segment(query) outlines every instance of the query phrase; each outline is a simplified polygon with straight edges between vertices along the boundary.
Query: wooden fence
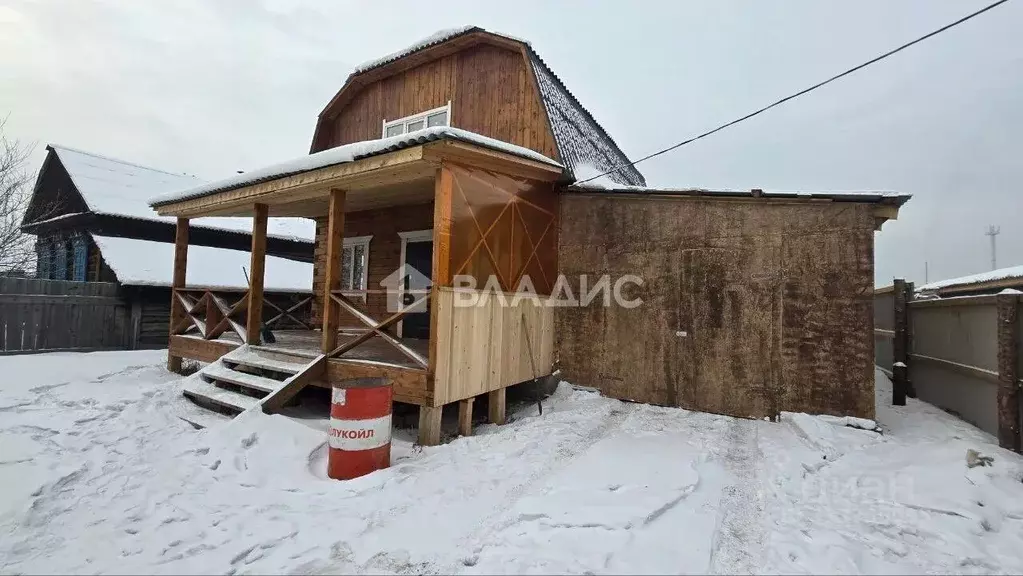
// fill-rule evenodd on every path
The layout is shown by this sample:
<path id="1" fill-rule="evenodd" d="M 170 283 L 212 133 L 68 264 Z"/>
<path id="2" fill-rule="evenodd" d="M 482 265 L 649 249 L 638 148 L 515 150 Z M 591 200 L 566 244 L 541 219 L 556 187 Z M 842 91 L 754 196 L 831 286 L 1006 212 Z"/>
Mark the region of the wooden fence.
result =
<path id="1" fill-rule="evenodd" d="M 119 296 L 117 283 L 77 282 L 0 277 L 0 355 L 73 350 L 79 351 L 133 348 L 134 333 L 131 310 Z"/>
<path id="2" fill-rule="evenodd" d="M 1023 363 L 1020 334 L 1023 329 L 1023 315 L 1019 311 L 1023 298 L 1019 293 L 944 298 L 914 299 L 913 284 L 896 280 L 894 286 L 875 290 L 875 359 L 878 366 L 893 377 L 893 404 L 904 404 L 906 396 L 913 396 L 944 409 L 998 437 L 1000 446 L 1020 452 L 1021 444 L 1021 415 L 1020 376 Z"/>

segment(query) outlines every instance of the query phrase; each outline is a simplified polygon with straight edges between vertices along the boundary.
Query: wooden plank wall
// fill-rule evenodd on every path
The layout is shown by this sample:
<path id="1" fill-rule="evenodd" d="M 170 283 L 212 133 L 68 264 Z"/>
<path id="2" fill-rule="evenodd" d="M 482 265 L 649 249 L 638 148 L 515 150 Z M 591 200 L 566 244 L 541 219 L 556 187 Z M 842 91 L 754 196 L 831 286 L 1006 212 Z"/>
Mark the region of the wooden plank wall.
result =
<path id="1" fill-rule="evenodd" d="M 479 289 L 493 277 L 501 291 L 515 291 L 527 275 L 536 293 L 549 295 L 556 281 L 558 266 L 557 234 L 558 198 L 552 184 L 514 178 L 491 172 L 446 164 L 452 175 L 452 190 L 450 196 L 450 262 L 448 268 L 451 274 L 475 277 Z M 451 285 L 451 279 L 433 279 L 441 285 Z"/>
<path id="2" fill-rule="evenodd" d="M 379 290 L 381 281 L 396 270 L 400 264 L 401 242 L 399 232 L 426 230 L 433 227 L 433 202 L 425 204 L 404 205 L 387 208 L 345 213 L 344 237 L 373 236 L 369 244 L 367 285 L 369 289 Z M 327 216 L 316 218 L 316 228 L 313 277 L 314 303 L 312 310 L 312 320 L 318 327 L 322 320 L 323 287 L 326 267 L 326 244 Z M 368 295 L 366 311 L 372 317 L 381 319 L 387 317 L 387 297 L 383 294 Z M 363 326 L 359 321 L 342 311 L 342 326 Z"/>
<path id="3" fill-rule="evenodd" d="M 73 282 L 16 278 L 0 278 L 0 354 L 13 354 L 45 351 L 119 349 L 131 348 L 132 339 L 130 309 L 118 293 L 118 285 L 111 283 Z"/>
<path id="4" fill-rule="evenodd" d="M 566 194 L 561 197 L 560 267 L 578 296 L 581 273 L 593 279 L 608 273 L 612 281 L 626 274 L 641 276 L 643 284 L 624 291 L 627 298 L 643 298 L 639 307 L 603 306 L 600 299 L 586 307 L 557 307 L 555 317 L 558 357 L 567 380 L 595 387 L 613 397 L 746 417 L 775 416 L 780 410 L 874 417 L 873 324 L 873 208 L 868 204 Z"/>
<path id="5" fill-rule="evenodd" d="M 434 377 L 433 405 L 440 405 L 475 396 L 549 374 L 552 366 L 554 346 L 553 308 L 544 305 L 546 299 L 535 297 L 514 301 L 514 295 L 501 293 L 508 300 L 505 306 L 498 294 L 473 290 L 438 287 L 437 330 L 437 356 Z M 474 306 L 457 306 L 456 298 L 478 298 Z"/>
<path id="6" fill-rule="evenodd" d="M 529 148 L 554 159 L 559 158 L 555 142 L 547 123 L 543 106 L 529 76 L 531 72 L 521 52 L 490 45 L 481 44 L 415 67 L 376 82 L 360 90 L 334 118 L 321 120 L 328 125 L 319 128 L 330 136 L 319 143 L 316 151 L 349 143 L 382 138 L 382 121 L 397 119 L 447 105 L 451 100 L 452 108 L 451 125 L 500 140 Z"/>

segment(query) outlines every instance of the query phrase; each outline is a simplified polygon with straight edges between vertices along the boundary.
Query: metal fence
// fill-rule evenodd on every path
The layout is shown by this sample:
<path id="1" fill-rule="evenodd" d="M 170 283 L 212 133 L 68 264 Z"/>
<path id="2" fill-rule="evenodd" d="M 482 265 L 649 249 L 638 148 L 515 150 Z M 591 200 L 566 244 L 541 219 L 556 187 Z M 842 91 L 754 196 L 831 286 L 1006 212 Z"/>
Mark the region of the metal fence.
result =
<path id="1" fill-rule="evenodd" d="M 926 299 L 914 299 L 912 285 L 896 281 L 895 286 L 875 290 L 875 360 L 878 366 L 892 375 L 896 390 L 893 399 L 897 404 L 898 390 L 946 410 L 998 437 L 1003 447 L 1020 451 L 1021 428 L 1020 375 L 1023 368 L 1023 352 L 1019 335 L 1023 329 L 1022 298 L 1018 293 Z M 900 312 L 900 292 L 904 303 Z"/>
<path id="2" fill-rule="evenodd" d="M 118 285 L 113 283 L 79 282 L 0 277 L 0 355 L 71 350 L 78 351 L 131 348 L 134 335 L 131 310 L 118 295 Z"/>

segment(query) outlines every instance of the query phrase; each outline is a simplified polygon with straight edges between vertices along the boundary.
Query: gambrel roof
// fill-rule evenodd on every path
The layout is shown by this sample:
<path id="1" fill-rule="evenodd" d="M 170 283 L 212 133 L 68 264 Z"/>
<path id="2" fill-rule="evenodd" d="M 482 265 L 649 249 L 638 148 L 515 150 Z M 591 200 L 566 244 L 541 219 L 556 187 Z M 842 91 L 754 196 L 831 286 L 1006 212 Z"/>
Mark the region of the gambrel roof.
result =
<path id="1" fill-rule="evenodd" d="M 561 160 L 572 178 L 576 180 L 576 168 L 586 165 L 589 171 L 605 172 L 622 167 L 608 176 L 622 185 L 645 186 L 645 179 L 635 167 L 630 165 L 628 157 L 536 52 L 529 42 L 503 34 L 488 31 L 478 26 L 465 26 L 437 32 L 401 50 L 361 64 L 350 74 L 341 88 L 320 114 L 321 120 L 331 114 L 342 101 L 341 97 L 348 89 L 357 86 L 364 75 L 403 59 L 415 56 L 433 47 L 473 36 L 497 38 L 505 42 L 513 42 L 523 48 L 535 77 L 536 83 Z"/>

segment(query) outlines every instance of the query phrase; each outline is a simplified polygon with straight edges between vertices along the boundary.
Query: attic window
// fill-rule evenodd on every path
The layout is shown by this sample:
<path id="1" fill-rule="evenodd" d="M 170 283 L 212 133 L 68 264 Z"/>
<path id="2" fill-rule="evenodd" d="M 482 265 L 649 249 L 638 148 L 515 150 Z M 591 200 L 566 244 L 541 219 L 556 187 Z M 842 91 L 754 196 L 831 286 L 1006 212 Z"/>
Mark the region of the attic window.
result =
<path id="1" fill-rule="evenodd" d="M 417 114 L 390 121 L 383 120 L 383 128 L 382 137 L 388 137 L 397 136 L 430 127 L 443 126 L 450 126 L 450 114 L 451 102 L 449 101 L 446 106 L 440 107 Z"/>

